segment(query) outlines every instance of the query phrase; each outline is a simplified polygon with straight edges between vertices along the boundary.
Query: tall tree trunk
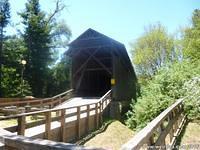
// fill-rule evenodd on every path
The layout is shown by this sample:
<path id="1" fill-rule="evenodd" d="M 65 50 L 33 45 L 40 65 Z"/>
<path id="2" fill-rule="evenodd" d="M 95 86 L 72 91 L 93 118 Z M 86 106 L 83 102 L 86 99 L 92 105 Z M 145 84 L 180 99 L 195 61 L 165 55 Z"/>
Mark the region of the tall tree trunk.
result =
<path id="1" fill-rule="evenodd" d="M 0 31 L 0 97 L 2 97 L 3 96 L 2 91 L 2 70 L 3 56 L 2 52 L 3 50 L 3 29 L 1 26 Z"/>

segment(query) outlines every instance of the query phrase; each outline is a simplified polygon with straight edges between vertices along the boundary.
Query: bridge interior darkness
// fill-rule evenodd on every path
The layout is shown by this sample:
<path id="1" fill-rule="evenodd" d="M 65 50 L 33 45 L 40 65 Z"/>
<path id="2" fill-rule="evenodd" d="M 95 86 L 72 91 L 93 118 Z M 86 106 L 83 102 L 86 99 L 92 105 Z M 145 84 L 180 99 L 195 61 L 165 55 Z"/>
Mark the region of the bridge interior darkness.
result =
<path id="1" fill-rule="evenodd" d="M 75 60 L 71 63 L 73 64 L 72 72 L 73 82 L 73 86 L 76 90 L 78 96 L 87 97 L 99 97 L 103 95 L 109 90 L 111 89 L 111 85 L 110 81 L 112 76 L 111 67 L 112 69 L 112 60 L 111 53 L 109 49 L 104 47 L 99 47 L 101 48 L 90 48 L 82 50 L 83 51 L 78 54 L 73 56 L 73 60 Z"/>

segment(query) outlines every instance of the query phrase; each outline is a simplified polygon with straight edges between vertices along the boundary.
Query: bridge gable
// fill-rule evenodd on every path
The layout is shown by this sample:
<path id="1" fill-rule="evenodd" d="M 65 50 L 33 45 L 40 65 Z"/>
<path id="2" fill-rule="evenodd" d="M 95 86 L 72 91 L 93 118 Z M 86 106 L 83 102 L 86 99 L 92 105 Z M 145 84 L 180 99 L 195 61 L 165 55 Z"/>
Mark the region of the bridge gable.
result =
<path id="1" fill-rule="evenodd" d="M 130 82 L 136 82 L 136 76 L 131 62 L 125 47 L 123 44 L 111 38 L 92 29 L 88 29 L 76 39 L 69 44 L 69 48 L 66 54 L 72 57 L 72 88 L 75 89 L 80 96 L 92 96 L 102 96 L 107 91 L 114 88 L 113 92 L 116 99 L 126 99 L 132 97 L 126 95 L 131 95 L 131 93 L 125 93 L 129 88 Z M 111 85 L 111 79 L 115 79 L 116 83 L 115 85 Z"/>

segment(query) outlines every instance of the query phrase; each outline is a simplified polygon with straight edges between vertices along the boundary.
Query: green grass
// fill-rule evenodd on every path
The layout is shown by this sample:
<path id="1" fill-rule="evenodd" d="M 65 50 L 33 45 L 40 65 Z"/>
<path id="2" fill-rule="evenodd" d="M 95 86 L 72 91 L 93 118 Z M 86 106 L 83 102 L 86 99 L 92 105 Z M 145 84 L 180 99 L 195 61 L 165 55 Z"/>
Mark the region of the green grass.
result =
<path id="1" fill-rule="evenodd" d="M 17 125 L 17 119 L 10 119 L 8 120 L 0 121 L 0 128 L 4 128 L 13 126 Z M 26 119 L 26 123 L 28 123 L 38 121 L 46 118 L 45 117 L 44 115 L 34 115 L 36 116 L 32 115 L 34 116 L 27 116 Z M 51 117 L 56 117 L 56 113 L 54 112 L 52 112 L 51 115 Z"/>
<path id="2" fill-rule="evenodd" d="M 90 147 L 94 147 L 98 148 L 99 147 L 107 149 L 117 150 L 125 143 L 131 138 L 133 137 L 134 133 L 134 132 L 125 126 L 125 125 L 118 121 L 113 121 L 112 123 L 108 125 L 107 129 L 103 132 L 99 134 L 98 134 L 84 144 L 85 146 Z"/>

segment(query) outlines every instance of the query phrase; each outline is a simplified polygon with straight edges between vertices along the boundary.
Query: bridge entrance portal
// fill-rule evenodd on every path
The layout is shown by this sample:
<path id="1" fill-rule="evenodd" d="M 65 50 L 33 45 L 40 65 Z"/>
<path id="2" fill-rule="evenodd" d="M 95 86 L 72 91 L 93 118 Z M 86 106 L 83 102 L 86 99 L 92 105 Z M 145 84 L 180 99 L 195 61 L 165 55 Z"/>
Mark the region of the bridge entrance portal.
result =
<path id="1" fill-rule="evenodd" d="M 108 90 L 112 89 L 112 101 L 127 101 L 136 96 L 135 91 L 136 76 L 132 65 L 127 52 L 124 45 L 121 43 L 92 29 L 89 29 L 86 31 L 73 41 L 69 44 L 69 48 L 66 54 L 71 57 L 72 61 L 71 80 L 71 85 L 72 89 L 74 89 L 76 96 L 87 97 L 100 97 L 104 95 Z M 113 82 L 111 87 L 111 78 Z"/>

